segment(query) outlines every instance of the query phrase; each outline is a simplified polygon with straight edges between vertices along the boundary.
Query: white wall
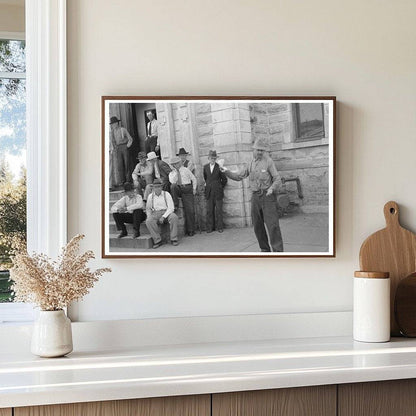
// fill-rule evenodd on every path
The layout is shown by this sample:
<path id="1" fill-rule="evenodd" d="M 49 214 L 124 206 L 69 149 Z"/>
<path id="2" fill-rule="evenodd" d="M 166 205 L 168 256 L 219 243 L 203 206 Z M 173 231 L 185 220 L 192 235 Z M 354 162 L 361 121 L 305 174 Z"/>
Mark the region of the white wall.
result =
<path id="1" fill-rule="evenodd" d="M 402 224 L 416 231 L 416 195 L 414 183 L 414 158 L 416 151 L 416 27 L 414 23 L 416 5 L 415 1 L 353 0 L 346 2 L 330 0 L 277 1 L 273 0 L 196 0 L 192 1 L 68 0 L 69 194 L 69 237 L 81 231 L 86 234 L 84 247 L 94 249 L 98 258 L 94 266 L 112 266 L 113 273 L 102 278 L 89 296 L 73 310 L 73 316 L 83 321 L 87 320 L 237 314 L 352 310 L 352 273 L 358 266 L 358 253 L 361 242 L 367 235 L 384 226 L 383 205 L 388 200 L 396 200 L 402 207 Z M 100 195 L 101 161 L 100 96 L 105 95 L 240 95 L 334 95 L 338 97 L 337 130 L 337 257 L 333 259 L 137 259 L 100 260 Z"/>

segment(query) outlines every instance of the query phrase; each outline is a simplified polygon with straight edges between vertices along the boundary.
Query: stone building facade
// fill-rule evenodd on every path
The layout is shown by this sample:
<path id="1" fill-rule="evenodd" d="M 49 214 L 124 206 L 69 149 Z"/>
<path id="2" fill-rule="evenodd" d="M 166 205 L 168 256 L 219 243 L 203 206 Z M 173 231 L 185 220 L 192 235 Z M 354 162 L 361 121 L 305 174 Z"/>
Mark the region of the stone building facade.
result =
<path id="1" fill-rule="evenodd" d="M 244 168 L 253 158 L 252 144 L 258 138 L 263 138 L 270 142 L 271 148 L 270 156 L 274 161 L 281 176 L 286 179 L 298 177 L 303 198 L 299 198 L 299 191 L 296 182 L 287 182 L 282 189 L 299 211 L 328 213 L 329 165 L 329 104 L 309 103 L 304 108 L 292 103 L 215 101 L 195 103 L 190 102 L 117 104 L 110 104 L 110 116 L 117 115 L 135 139 L 133 153 L 143 149 L 146 132 L 146 110 L 155 109 L 159 125 L 159 138 L 162 159 L 168 161 L 182 146 L 191 154 L 190 158 L 195 162 L 198 181 L 197 214 L 200 229 L 205 229 L 205 202 L 203 196 L 204 181 L 202 175 L 202 167 L 206 164 L 209 150 L 215 149 L 225 165 L 233 171 Z M 224 208 L 224 220 L 227 227 L 245 227 L 251 225 L 250 201 L 251 194 L 247 179 L 240 182 L 229 180 L 225 189 Z M 306 137 L 301 137 L 302 127 L 306 132 Z"/>

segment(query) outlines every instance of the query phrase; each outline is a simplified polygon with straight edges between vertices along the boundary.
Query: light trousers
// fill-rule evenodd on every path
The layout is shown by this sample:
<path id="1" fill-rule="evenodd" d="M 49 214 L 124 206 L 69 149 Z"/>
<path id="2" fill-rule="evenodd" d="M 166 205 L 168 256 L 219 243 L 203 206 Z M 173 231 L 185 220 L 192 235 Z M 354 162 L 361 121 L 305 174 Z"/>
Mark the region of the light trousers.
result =
<path id="1" fill-rule="evenodd" d="M 153 211 L 148 217 L 146 221 L 146 225 L 152 237 L 154 244 L 161 242 L 160 225 L 157 221 L 162 217 L 166 210 L 162 210 L 160 211 Z M 178 241 L 178 218 L 175 213 L 171 213 L 167 218 L 170 228 L 170 241 Z"/>

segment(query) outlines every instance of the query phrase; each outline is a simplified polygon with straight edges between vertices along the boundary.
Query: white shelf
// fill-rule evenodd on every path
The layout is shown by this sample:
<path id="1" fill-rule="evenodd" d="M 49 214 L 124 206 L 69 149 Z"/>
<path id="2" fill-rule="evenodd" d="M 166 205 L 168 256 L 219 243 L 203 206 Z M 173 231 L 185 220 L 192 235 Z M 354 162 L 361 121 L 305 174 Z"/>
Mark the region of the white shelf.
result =
<path id="1" fill-rule="evenodd" d="M 399 338 L 383 344 L 365 344 L 352 341 L 349 337 L 266 340 L 158 346 L 144 346 L 133 348 L 79 350 L 62 359 L 42 359 L 33 357 L 29 352 L 6 352 L 0 355 L 0 407 L 5 407 L 77 402 L 210 393 L 291 387 L 410 378 L 416 377 L 416 340 Z"/>

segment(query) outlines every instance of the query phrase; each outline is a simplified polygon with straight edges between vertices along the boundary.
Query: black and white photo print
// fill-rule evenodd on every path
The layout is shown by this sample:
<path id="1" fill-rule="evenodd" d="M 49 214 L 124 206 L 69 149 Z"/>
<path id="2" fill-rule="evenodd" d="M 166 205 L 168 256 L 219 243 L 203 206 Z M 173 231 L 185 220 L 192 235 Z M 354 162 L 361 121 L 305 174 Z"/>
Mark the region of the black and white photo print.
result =
<path id="1" fill-rule="evenodd" d="M 102 97 L 102 257 L 335 257 L 335 97 Z"/>

